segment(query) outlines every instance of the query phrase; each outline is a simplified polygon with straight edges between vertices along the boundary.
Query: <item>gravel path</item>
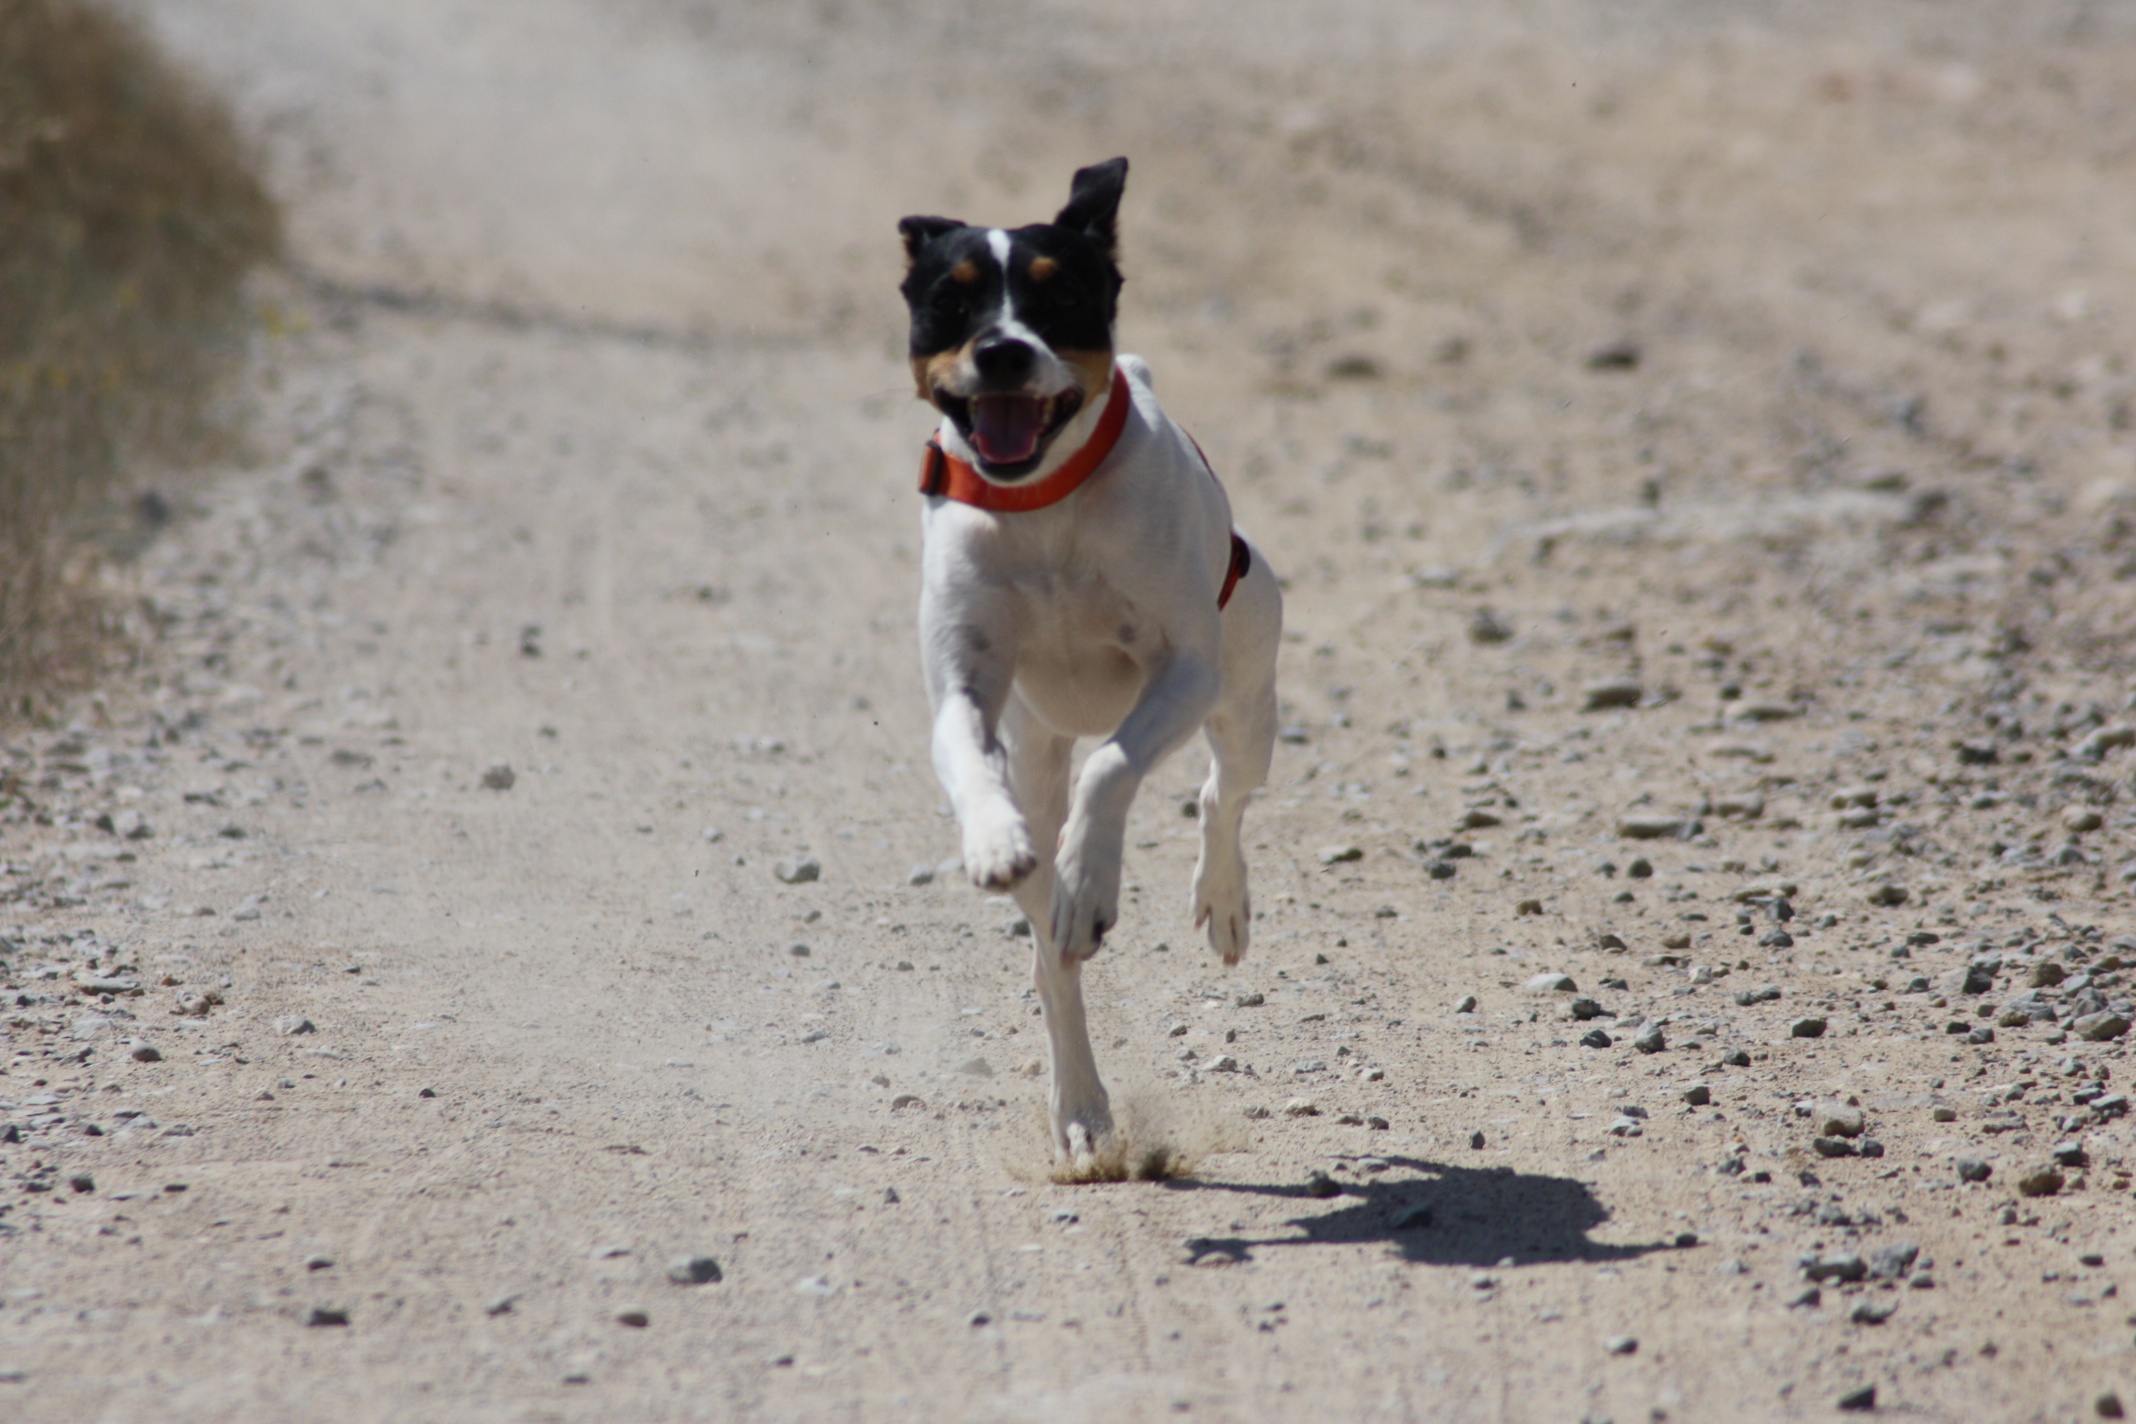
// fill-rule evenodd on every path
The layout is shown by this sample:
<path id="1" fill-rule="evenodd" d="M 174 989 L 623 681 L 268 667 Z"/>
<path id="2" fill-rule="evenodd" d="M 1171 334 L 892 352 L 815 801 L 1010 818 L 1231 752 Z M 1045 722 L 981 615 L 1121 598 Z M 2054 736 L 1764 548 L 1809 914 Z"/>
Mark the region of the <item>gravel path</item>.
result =
<path id="1" fill-rule="evenodd" d="M 2136 457 L 2126 319 L 2136 308 L 2136 31 L 2080 4 L 1714 8 L 1290 6 L 801 7 L 165 0 L 155 29 L 232 93 L 291 211 L 292 265 L 263 282 L 241 450 L 121 581 L 147 653 L 61 727 L 0 733 L 0 1415 L 40 1420 L 1043 1419 L 1823 1420 L 1849 1408 L 1946 1421 L 2115 1418 L 2132 1390 L 2129 1082 Z M 1175 1181 L 1066 1187 L 1048 1177 L 1035 998 L 1014 908 L 969 889 L 931 776 L 914 644 L 918 409 L 903 376 L 894 220 L 917 210 L 1014 223 L 1051 213 L 1075 164 L 1130 152 L 1124 328 L 1289 585 L 1282 745 L 1247 829 L 1261 919 L 1247 963 L 1224 973 L 1186 922 L 1196 752 L 1159 771 L 1135 811 L 1123 923 L 1089 973 L 1095 1041 L 1137 1144 L 1188 1166 Z"/>

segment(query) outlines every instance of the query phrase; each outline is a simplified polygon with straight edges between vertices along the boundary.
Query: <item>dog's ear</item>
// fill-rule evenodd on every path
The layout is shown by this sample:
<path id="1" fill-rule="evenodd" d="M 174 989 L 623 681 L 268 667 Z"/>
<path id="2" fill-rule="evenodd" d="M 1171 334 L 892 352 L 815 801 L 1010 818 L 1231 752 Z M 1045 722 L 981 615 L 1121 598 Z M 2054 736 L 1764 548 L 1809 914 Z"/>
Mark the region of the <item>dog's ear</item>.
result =
<path id="1" fill-rule="evenodd" d="M 1109 257 L 1116 253 L 1116 219 L 1130 165 L 1125 157 L 1119 157 L 1080 169 L 1073 176 L 1069 201 L 1056 217 L 1055 225 L 1084 234 L 1097 241 Z"/>
<path id="2" fill-rule="evenodd" d="M 916 262 L 920 251 L 929 242 L 945 233 L 966 226 L 958 220 L 934 216 L 909 216 L 900 220 L 898 227 L 904 241 L 908 266 Z"/>

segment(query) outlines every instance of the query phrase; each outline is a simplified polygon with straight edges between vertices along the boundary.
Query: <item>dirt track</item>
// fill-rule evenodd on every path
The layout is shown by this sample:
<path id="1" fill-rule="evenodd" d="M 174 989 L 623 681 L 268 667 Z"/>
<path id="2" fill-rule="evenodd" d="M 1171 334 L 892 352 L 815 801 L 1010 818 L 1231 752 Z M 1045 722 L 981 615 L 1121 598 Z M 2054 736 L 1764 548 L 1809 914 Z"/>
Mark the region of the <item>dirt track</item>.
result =
<path id="1" fill-rule="evenodd" d="M 153 28 L 232 95 L 289 206 L 294 269 L 261 283 L 266 328 L 245 387 L 250 450 L 124 578 L 161 637 L 70 729 L 14 729 L 0 771 L 0 956 L 10 976 L 0 1120 L 0 1416 L 40 1421 L 818 1418 L 1654 1420 L 1821 1419 L 1864 1384 L 1891 1416 L 1947 1421 L 2089 1419 L 2103 1391 L 2135 1403 L 2126 1039 L 2083 1040 L 2072 1020 L 2130 1010 L 2129 757 L 2136 473 L 2126 326 L 2136 307 L 2136 31 L 2089 5 L 1520 6 L 1053 6 L 440 4 L 160 0 Z M 1183 1181 L 1069 1188 L 1048 1181 L 1027 939 L 955 874 L 907 883 L 957 849 L 931 778 L 912 629 L 920 411 L 903 376 L 894 220 L 911 211 L 1015 223 L 1051 214 L 1074 165 L 1130 153 L 1122 338 L 1225 473 L 1241 518 L 1289 582 L 1284 745 L 1248 826 L 1259 920 L 1248 963 L 1222 974 L 1185 921 L 1197 753 L 1161 770 L 1138 805 L 1122 924 L 1088 975 L 1101 1065 L 1147 1141 L 1205 1154 Z M 1854 1098 L 1882 1157 L 1819 1157 L 1799 1101 Z M 1805 1288 L 1801 1257 L 1919 1247 L 1896 1278 Z M 1555 970 L 1610 1016 L 1582 1022 L 1528 980 Z M 2016 1193 L 2062 1143 L 2082 1149 L 2055 1196 Z M 1684 838 L 1626 840 L 1625 817 L 1675 817 Z M 684 1253 L 716 1256 L 720 1282 L 669 1284 Z M 782 885 L 773 862 L 803 854 L 822 879 Z"/>

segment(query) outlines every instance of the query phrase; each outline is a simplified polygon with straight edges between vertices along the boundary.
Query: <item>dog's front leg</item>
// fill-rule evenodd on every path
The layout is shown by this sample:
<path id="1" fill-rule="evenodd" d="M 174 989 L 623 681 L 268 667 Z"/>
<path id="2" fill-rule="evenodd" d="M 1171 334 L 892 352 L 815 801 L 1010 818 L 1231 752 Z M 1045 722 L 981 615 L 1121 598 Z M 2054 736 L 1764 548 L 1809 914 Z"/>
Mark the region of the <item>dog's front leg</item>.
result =
<path id="1" fill-rule="evenodd" d="M 1217 698 L 1219 680 L 1214 659 L 1183 651 L 1175 653 L 1155 670 L 1138 701 L 1113 735 L 1086 758 L 1072 796 L 1069 819 L 1062 833 L 1050 919 L 1055 943 L 1064 960 L 1084 959 L 1096 952 L 1105 933 L 1116 923 L 1126 819 L 1139 784 L 1158 761 L 1185 742 L 1207 717 Z"/>
<path id="2" fill-rule="evenodd" d="M 921 614 L 922 647 L 928 689 L 934 712 L 931 758 L 960 827 L 965 868 L 975 886 L 990 891 L 1008 891 L 1027 876 L 1037 863 L 1027 825 L 1010 791 L 1006 751 L 998 735 L 999 720 L 1014 676 L 1013 632 L 1001 619 L 975 619 L 960 599 L 923 595 Z"/>

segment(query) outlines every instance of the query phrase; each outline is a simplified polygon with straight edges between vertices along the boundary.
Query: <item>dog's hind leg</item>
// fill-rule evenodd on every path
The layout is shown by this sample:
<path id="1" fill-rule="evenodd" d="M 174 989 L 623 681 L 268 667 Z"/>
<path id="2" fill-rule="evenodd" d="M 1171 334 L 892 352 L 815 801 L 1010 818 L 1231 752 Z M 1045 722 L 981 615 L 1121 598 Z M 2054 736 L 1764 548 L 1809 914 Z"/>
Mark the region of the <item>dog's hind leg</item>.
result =
<path id="1" fill-rule="evenodd" d="M 1049 914 L 1054 886 L 1053 857 L 1042 852 L 1035 870 L 1014 887 L 1013 896 L 1032 926 L 1036 984 L 1049 1040 L 1052 1073 L 1049 1116 L 1057 1157 L 1065 1164 L 1086 1169 L 1093 1161 L 1098 1141 L 1112 1128 L 1108 1095 L 1098 1074 L 1085 1020 L 1080 961 L 1063 962 L 1052 937 Z M 1073 741 L 1041 725 L 1012 691 L 999 725 L 1007 753 L 1009 783 L 1035 846 L 1051 848 L 1067 815 Z"/>
<path id="2" fill-rule="evenodd" d="M 1203 730 L 1212 754 L 1211 771 L 1200 793 L 1201 850 L 1193 881 L 1192 906 L 1196 926 L 1206 925 L 1210 944 L 1226 965 L 1235 965 L 1245 953 L 1250 935 L 1250 895 L 1241 839 L 1242 819 L 1251 793 L 1266 782 L 1276 733 L 1275 669 L 1281 631 L 1281 593 L 1272 572 L 1256 550 L 1249 571 L 1239 583 L 1223 616 L 1220 693 Z"/>

